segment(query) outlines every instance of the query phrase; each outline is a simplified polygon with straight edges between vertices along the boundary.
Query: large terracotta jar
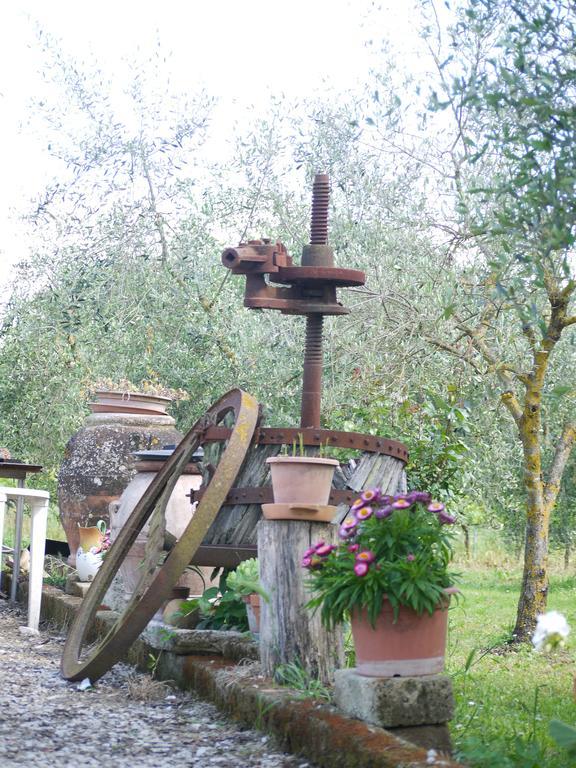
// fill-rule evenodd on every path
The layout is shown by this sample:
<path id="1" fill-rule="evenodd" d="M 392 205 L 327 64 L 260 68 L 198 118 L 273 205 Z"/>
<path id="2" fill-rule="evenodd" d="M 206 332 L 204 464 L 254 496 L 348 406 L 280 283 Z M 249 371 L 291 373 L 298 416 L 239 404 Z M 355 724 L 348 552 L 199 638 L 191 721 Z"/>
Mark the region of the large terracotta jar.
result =
<path id="1" fill-rule="evenodd" d="M 171 451 L 140 452 L 137 458 L 136 473 L 122 494 L 118 503 L 111 505 L 111 542 L 115 541 L 134 508 L 145 492 Z M 197 505 L 190 503 L 190 490 L 198 490 L 202 484 L 202 476 L 197 464 L 193 462 L 188 464 L 176 483 L 165 510 L 166 531 L 178 540 L 191 520 Z M 149 526 L 148 522 L 142 529 L 119 569 L 119 575 L 122 585 L 124 602 L 130 598 L 141 576 L 141 564 L 144 558 Z M 210 576 L 213 569 L 209 567 L 186 570 L 176 585 L 187 588 L 194 595 L 199 595 L 211 585 Z"/>
<path id="2" fill-rule="evenodd" d="M 58 498 L 61 521 L 70 547 L 70 564 L 75 565 L 75 554 L 80 544 L 78 528 L 96 525 L 98 520 L 104 520 L 109 528 L 109 504 L 119 498 L 136 472 L 134 453 L 143 450 L 156 449 L 179 443 L 182 435 L 175 427 L 175 420 L 165 413 L 153 411 L 134 412 L 133 400 L 128 412 L 121 412 L 118 402 L 110 412 L 100 410 L 101 402 L 92 405 L 93 412 L 86 420 L 84 425 L 68 442 L 58 476 Z"/>

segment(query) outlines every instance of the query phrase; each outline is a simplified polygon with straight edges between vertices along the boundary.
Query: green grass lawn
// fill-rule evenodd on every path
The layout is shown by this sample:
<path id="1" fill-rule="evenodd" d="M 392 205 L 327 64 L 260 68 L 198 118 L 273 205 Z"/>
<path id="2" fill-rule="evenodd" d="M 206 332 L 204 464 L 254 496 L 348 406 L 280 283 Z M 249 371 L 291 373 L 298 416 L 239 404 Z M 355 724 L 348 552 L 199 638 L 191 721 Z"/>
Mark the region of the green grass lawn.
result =
<path id="1" fill-rule="evenodd" d="M 471 765 L 487 768 L 567 768 L 576 762 L 554 744 L 548 734 L 549 720 L 558 719 L 576 726 L 576 704 L 572 693 L 573 679 L 576 672 L 576 578 L 559 570 L 552 573 L 548 605 L 549 610 L 559 610 L 565 615 L 574 632 L 566 648 L 554 654 L 540 654 L 525 646 L 516 651 L 506 651 L 503 645 L 512 632 L 520 586 L 520 569 L 508 570 L 493 566 L 484 569 L 460 568 L 462 575 L 460 584 L 462 595 L 457 605 L 451 610 L 448 658 L 448 670 L 453 678 L 456 701 L 456 713 L 451 725 L 451 730 L 456 746 L 466 754 Z"/>
<path id="2" fill-rule="evenodd" d="M 50 506 L 48 514 L 46 538 L 55 540 L 66 541 L 66 537 L 59 519 L 58 511 L 55 506 Z M 16 518 L 15 511 L 15 505 L 11 504 L 7 508 L 5 517 L 4 538 L 4 544 L 11 547 L 14 545 L 15 531 L 15 522 Z M 25 547 L 29 545 L 30 539 L 30 515 L 28 510 L 25 506 L 25 512 L 23 522 L 22 542 Z"/>

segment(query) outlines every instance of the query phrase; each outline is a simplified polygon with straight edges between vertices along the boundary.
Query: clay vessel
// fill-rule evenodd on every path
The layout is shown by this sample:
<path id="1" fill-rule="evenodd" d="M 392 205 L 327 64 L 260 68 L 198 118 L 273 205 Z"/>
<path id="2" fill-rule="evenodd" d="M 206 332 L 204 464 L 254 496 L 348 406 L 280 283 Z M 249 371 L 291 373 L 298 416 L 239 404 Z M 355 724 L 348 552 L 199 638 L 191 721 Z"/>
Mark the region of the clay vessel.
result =
<path id="1" fill-rule="evenodd" d="M 384 600 L 381 614 L 377 618 L 375 628 L 370 625 L 366 609 L 351 612 L 351 625 L 356 654 L 356 673 L 363 676 L 376 677 L 415 676 L 438 674 L 443 671 L 447 636 L 448 614 L 448 599 L 432 615 L 425 611 L 421 616 L 411 609 L 403 606 L 399 608 L 398 620 L 394 622 L 393 610 L 389 600 Z"/>
<path id="2" fill-rule="evenodd" d="M 320 457 L 296 456 L 275 456 L 267 458 L 266 462 L 270 467 L 274 499 L 275 504 L 294 503 L 326 505 L 328 504 L 335 468 L 340 464 L 337 460 Z"/>
<path id="3" fill-rule="evenodd" d="M 166 508 L 166 528 L 169 534 L 179 539 L 190 521 L 196 508 L 196 504 L 192 505 L 188 496 L 191 490 L 198 490 L 202 483 L 202 477 L 196 463 L 189 463 L 177 481 Z M 162 466 L 163 462 L 143 459 L 135 462 L 136 473 L 120 497 L 118 504 L 112 504 L 110 515 L 111 540 L 113 543 L 134 508 Z M 128 600 L 134 591 L 141 575 L 140 565 L 144 557 L 149 527 L 146 523 L 118 570 L 124 592 L 124 599 Z M 178 581 L 178 586 L 187 588 L 193 596 L 199 596 L 210 584 L 210 575 L 213 569 L 208 567 L 185 571 Z"/>
<path id="4" fill-rule="evenodd" d="M 86 420 L 84 425 L 68 442 L 58 476 L 58 500 L 61 520 L 70 548 L 70 564 L 75 566 L 75 554 L 79 546 L 78 526 L 90 527 L 102 518 L 109 528 L 109 504 L 118 499 L 136 472 L 133 452 L 141 450 L 159 448 L 167 444 L 177 444 L 181 439 L 173 418 L 167 415 L 157 415 L 130 413 L 92 413 Z"/>

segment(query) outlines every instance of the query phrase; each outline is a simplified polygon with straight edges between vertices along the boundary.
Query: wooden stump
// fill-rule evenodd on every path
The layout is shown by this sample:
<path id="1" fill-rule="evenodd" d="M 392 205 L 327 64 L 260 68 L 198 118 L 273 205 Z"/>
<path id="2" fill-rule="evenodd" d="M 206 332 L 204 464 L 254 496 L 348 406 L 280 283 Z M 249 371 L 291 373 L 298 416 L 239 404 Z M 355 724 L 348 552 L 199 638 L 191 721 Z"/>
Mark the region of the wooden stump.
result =
<path id="1" fill-rule="evenodd" d="M 300 566 L 304 551 L 320 540 L 330 543 L 337 543 L 337 528 L 334 524 L 299 521 L 275 521 L 261 520 L 257 525 L 260 578 L 263 587 L 269 595 L 270 602 L 262 601 L 261 606 L 260 639 L 260 653 L 264 674 L 273 677 L 278 665 L 293 662 L 300 664 L 310 675 L 325 683 L 333 683 L 335 670 L 344 666 L 344 651 L 342 630 L 328 631 L 321 625 L 319 611 L 314 614 L 304 607 L 311 596 L 304 584 L 310 574 Z"/>

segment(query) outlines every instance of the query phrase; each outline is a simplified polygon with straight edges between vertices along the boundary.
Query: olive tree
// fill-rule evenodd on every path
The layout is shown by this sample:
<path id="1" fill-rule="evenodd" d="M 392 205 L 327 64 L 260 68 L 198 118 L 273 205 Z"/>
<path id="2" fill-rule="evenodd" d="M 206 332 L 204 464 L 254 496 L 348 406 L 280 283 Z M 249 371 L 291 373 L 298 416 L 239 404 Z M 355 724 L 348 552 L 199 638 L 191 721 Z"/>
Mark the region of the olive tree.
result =
<path id="1" fill-rule="evenodd" d="M 458 130 L 448 154 L 453 166 L 449 181 L 457 199 L 453 244 L 462 265 L 459 279 L 445 298 L 445 328 L 432 341 L 473 368 L 494 387 L 495 393 L 513 421 L 521 447 L 526 507 L 526 530 L 523 580 L 514 634 L 519 641 L 529 638 L 538 614 L 545 610 L 548 587 L 548 547 L 550 519 L 576 435 L 576 424 L 569 408 L 544 409 L 545 399 L 553 389 L 559 397 L 570 389 L 570 379 L 559 382 L 556 362 L 575 322 L 574 238 L 576 229 L 576 162 L 573 149 L 576 138 L 574 39 L 576 31 L 576 10 L 571 2 L 539 0 L 470 0 L 462 4 L 459 21 L 452 30 L 451 51 L 444 57 L 435 51 L 441 85 L 433 96 L 436 108 L 450 110 Z"/>

